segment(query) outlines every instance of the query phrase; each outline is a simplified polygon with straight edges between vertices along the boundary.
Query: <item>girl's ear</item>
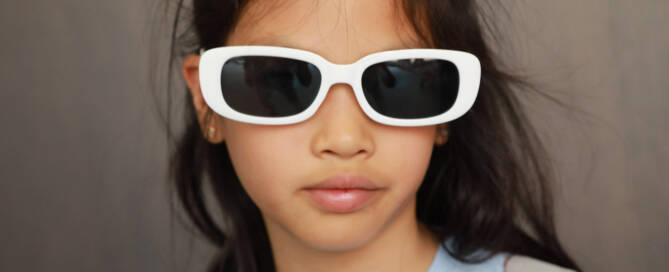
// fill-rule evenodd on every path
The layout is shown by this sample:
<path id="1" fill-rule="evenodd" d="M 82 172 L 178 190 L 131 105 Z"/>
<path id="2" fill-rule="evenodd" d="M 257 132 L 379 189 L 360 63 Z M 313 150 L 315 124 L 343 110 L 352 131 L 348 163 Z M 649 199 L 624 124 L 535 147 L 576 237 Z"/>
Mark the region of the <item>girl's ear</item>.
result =
<path id="1" fill-rule="evenodd" d="M 211 110 L 206 103 L 202 95 L 199 79 L 199 65 L 200 55 L 190 55 L 184 58 L 182 69 L 182 73 L 191 95 L 200 127 L 204 137 L 211 143 L 221 143 L 224 139 L 221 126 L 218 121 L 218 115 Z"/>

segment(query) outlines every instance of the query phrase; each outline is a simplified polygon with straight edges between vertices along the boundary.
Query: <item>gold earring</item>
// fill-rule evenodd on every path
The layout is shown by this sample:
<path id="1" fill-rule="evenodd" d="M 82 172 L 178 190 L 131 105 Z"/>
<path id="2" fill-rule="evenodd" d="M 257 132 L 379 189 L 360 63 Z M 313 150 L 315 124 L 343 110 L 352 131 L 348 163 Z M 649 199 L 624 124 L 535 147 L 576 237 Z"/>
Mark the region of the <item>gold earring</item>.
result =
<path id="1" fill-rule="evenodd" d="M 213 126 L 208 126 L 208 128 L 207 139 L 210 140 L 214 138 L 216 130 L 215 129 Z"/>
<path id="2" fill-rule="evenodd" d="M 215 127 L 209 123 L 211 123 L 212 112 L 210 108 L 207 108 L 204 118 L 204 125 L 207 125 L 206 129 L 203 129 L 202 133 L 206 140 L 210 141 L 214 138 L 216 131 Z"/>
<path id="3" fill-rule="evenodd" d="M 443 128 L 441 129 L 440 129 L 437 136 L 435 140 L 436 145 L 441 146 L 445 144 L 448 138 L 448 133 L 449 133 L 447 128 Z"/>

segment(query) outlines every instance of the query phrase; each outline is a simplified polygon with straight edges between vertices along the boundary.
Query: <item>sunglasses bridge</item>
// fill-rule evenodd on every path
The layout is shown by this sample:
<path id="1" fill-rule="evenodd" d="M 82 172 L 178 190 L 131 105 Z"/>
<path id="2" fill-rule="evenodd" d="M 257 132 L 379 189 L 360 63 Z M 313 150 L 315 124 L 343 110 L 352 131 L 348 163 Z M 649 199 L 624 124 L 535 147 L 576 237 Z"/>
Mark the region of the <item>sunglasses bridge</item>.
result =
<path id="1" fill-rule="evenodd" d="M 336 64 L 328 62 L 325 68 L 326 71 L 321 71 L 323 78 L 326 79 L 329 84 L 333 85 L 339 83 L 345 83 L 352 86 L 355 81 L 355 63 L 351 64 Z"/>

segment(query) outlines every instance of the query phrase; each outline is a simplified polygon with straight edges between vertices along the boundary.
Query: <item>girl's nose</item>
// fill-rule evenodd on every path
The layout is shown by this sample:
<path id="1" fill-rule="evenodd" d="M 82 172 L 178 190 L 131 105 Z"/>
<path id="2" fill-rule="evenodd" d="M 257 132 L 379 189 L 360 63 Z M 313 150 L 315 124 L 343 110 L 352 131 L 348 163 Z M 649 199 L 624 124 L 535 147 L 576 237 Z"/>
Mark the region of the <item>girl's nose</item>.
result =
<path id="1" fill-rule="evenodd" d="M 358 104 L 351 86 L 347 84 L 334 84 L 330 89 L 325 99 L 318 110 L 309 122 L 316 128 L 313 135 L 311 144 L 312 152 L 318 157 L 325 159 L 332 157 L 342 159 L 352 159 L 356 158 L 363 159 L 372 155 L 374 151 L 374 143 L 372 135 L 372 130 L 375 124 L 373 120 L 369 119 Z"/>

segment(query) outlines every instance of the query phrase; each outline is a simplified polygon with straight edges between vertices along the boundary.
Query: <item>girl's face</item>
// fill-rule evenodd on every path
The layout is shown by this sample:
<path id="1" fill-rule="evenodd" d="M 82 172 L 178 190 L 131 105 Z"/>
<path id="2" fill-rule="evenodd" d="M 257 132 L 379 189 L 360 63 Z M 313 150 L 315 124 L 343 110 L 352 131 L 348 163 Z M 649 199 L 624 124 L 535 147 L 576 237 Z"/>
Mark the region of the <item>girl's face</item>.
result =
<path id="1" fill-rule="evenodd" d="M 291 125 L 267 126 L 242 123 L 217 116 L 214 122 L 218 137 L 227 145 L 234 168 L 246 191 L 261 211 L 266 223 L 272 241 L 291 239 L 315 248 L 327 250 L 344 250 L 362 246 L 391 226 L 415 219 L 415 197 L 428 166 L 435 141 L 436 131 L 435 126 L 415 127 L 396 127 L 379 124 L 368 118 L 357 103 L 351 85 L 339 84 L 332 86 L 325 100 L 313 117 L 301 123 Z M 395 11 L 390 0 L 356 1 L 326 1 L 300 0 L 267 7 L 267 1 L 247 7 L 235 31 L 229 37 L 226 45 L 276 45 L 303 49 L 317 53 L 333 63 L 349 64 L 370 53 L 386 50 L 426 46 L 419 43 L 412 29 Z M 352 174 L 365 177 L 381 188 L 363 208 L 350 212 L 333 212 L 322 208 L 310 197 L 305 189 L 337 174 Z M 199 84 L 187 75 L 191 91 L 199 89 Z"/>

